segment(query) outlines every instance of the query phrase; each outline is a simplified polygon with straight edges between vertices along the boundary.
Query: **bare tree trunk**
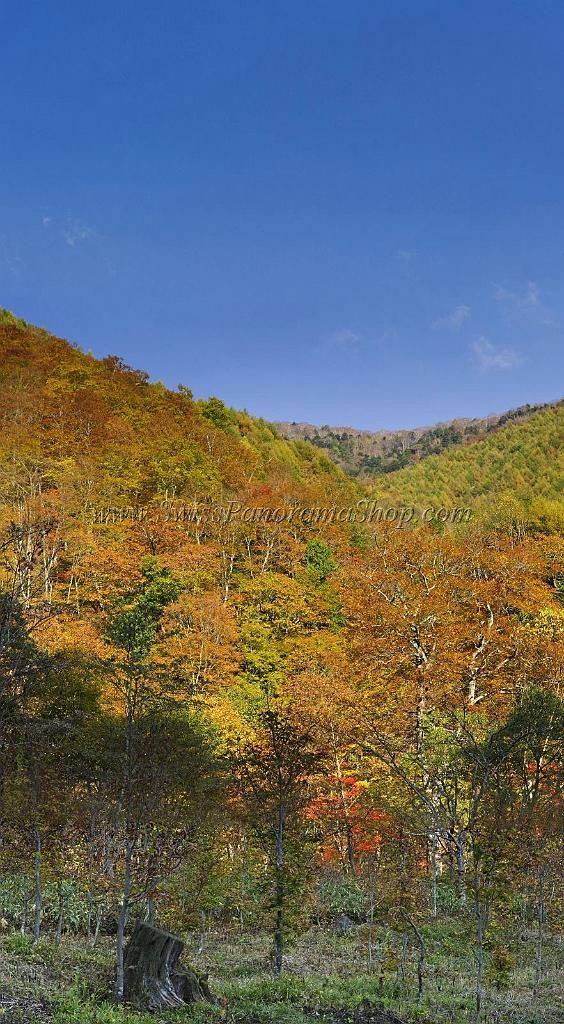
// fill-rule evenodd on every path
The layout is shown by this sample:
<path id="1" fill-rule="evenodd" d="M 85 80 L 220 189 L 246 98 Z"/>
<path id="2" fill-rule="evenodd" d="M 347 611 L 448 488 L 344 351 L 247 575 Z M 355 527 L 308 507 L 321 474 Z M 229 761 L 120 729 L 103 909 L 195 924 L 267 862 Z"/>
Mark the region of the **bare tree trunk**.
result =
<path id="1" fill-rule="evenodd" d="M 117 1003 L 123 1003 L 124 995 L 124 956 L 125 932 L 128 920 L 132 883 L 132 848 L 129 840 L 126 847 L 122 901 L 119 914 L 116 944 L 116 971 L 115 998 Z"/>
<path id="2" fill-rule="evenodd" d="M 480 1017 L 482 1003 L 483 991 L 484 955 L 484 949 L 483 940 L 484 932 L 482 911 L 478 908 L 477 913 L 478 922 L 477 929 L 477 960 L 476 983 L 476 1017 Z"/>
<path id="3" fill-rule="evenodd" d="M 34 918 L 34 942 L 38 942 L 40 937 L 42 916 L 42 884 L 41 879 L 42 849 L 41 836 L 38 829 L 35 829 L 34 836 L 35 841 L 34 870 L 35 905 Z"/>
<path id="4" fill-rule="evenodd" d="M 23 893 L 22 902 L 22 912 L 20 932 L 24 937 L 27 932 L 27 928 L 29 909 L 30 895 L 27 886 L 27 880 L 26 883 L 26 887 Z"/>
<path id="5" fill-rule="evenodd" d="M 423 992 L 423 983 L 425 960 L 426 951 L 424 941 L 421 933 L 412 918 L 402 909 L 400 912 L 403 918 L 410 927 L 415 935 L 419 951 L 417 966 L 418 988 L 418 1000 L 421 999 Z"/>
<path id="6" fill-rule="evenodd" d="M 96 907 L 95 927 L 92 942 L 92 948 L 96 947 L 98 941 L 101 924 L 102 912 L 102 907 L 100 903 Z"/>
<path id="7" fill-rule="evenodd" d="M 424 733 L 423 722 L 425 710 L 425 692 L 421 683 L 420 690 L 416 707 L 416 728 L 415 732 L 416 744 L 416 753 L 421 754 L 423 750 L 424 738 Z"/>
<path id="8" fill-rule="evenodd" d="M 401 969 L 401 977 L 402 983 L 405 987 L 406 981 L 406 967 L 408 947 L 408 937 L 405 931 L 402 936 L 402 946 Z"/>
<path id="9" fill-rule="evenodd" d="M 431 914 L 432 918 L 437 918 L 437 886 L 438 868 L 437 859 L 438 837 L 437 832 L 433 831 L 430 838 L 430 847 L 429 856 L 431 872 Z"/>
<path id="10" fill-rule="evenodd" d="M 124 984 L 125 980 L 124 969 L 125 933 L 128 921 L 132 889 L 133 869 L 133 856 L 139 836 L 138 831 L 132 839 L 132 824 L 131 797 L 133 773 L 133 747 L 135 712 L 137 693 L 134 674 L 130 664 L 128 671 L 127 700 L 127 719 L 125 737 L 124 807 L 126 813 L 125 830 L 125 843 L 124 874 L 121 906 L 119 911 L 116 941 L 116 959 L 115 1000 L 120 1005 L 124 1000 Z"/>
<path id="11" fill-rule="evenodd" d="M 545 913 L 544 890 L 544 873 L 542 867 L 539 867 L 538 874 L 538 881 L 536 911 L 537 921 L 537 930 L 535 946 L 535 976 L 533 992 L 534 996 L 538 996 L 539 994 L 543 970 L 543 930 Z"/>
<path id="12" fill-rule="evenodd" d="M 368 932 L 368 970 L 370 974 L 373 969 L 373 953 L 374 945 L 373 941 L 374 925 L 375 895 L 375 869 L 373 857 L 370 857 L 368 864 L 368 908 L 367 912 Z"/>
<path id="13" fill-rule="evenodd" d="M 91 946 L 92 932 L 92 895 L 89 891 L 87 897 L 88 905 L 87 920 L 86 924 L 87 938 L 87 943 Z"/>
<path id="14" fill-rule="evenodd" d="M 354 840 L 348 802 L 345 790 L 341 761 L 338 754 L 334 727 L 331 723 L 331 730 L 337 779 L 339 784 L 340 797 L 342 806 L 345 825 L 347 860 L 350 870 L 354 873 L 356 872 L 354 846 Z"/>
<path id="15" fill-rule="evenodd" d="M 484 940 L 487 924 L 489 912 L 489 908 L 483 899 L 482 884 L 482 875 L 479 863 L 475 868 L 474 888 L 475 910 L 477 925 L 476 935 L 477 939 L 476 993 L 476 999 L 475 1003 L 476 1017 L 479 1018 L 481 1012 L 483 997 L 484 953 Z"/>
<path id="16" fill-rule="evenodd" d="M 144 922 L 152 926 L 154 925 L 155 919 L 155 908 L 154 899 L 150 896 L 146 898 L 145 907 Z"/>
<path id="17" fill-rule="evenodd" d="M 465 856 L 465 841 L 466 837 L 464 832 L 460 832 L 455 841 L 457 876 L 456 874 L 457 891 L 457 895 L 460 906 L 466 906 L 466 894 L 465 875 L 466 871 Z"/>
<path id="18" fill-rule="evenodd" d="M 284 901 L 285 897 L 284 886 L 284 869 L 283 846 L 284 822 L 284 809 L 282 801 L 279 802 L 276 842 L 276 871 L 275 894 L 276 917 L 274 941 L 273 975 L 275 979 L 280 978 L 282 972 L 283 960 L 284 930 Z"/>
<path id="19" fill-rule="evenodd" d="M 58 883 L 58 916 L 55 941 L 57 945 L 61 944 L 64 925 L 64 918 L 65 910 L 63 884 L 61 879 Z"/>

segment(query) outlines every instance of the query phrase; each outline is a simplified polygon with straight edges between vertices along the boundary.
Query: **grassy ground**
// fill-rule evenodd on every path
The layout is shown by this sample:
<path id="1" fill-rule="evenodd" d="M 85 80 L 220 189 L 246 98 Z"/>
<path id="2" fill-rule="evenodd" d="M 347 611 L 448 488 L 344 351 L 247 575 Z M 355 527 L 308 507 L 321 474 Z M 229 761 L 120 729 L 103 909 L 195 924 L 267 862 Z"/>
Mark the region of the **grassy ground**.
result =
<path id="1" fill-rule="evenodd" d="M 169 1024 L 210 1024 L 248 1022 L 252 1024 L 302 1024 L 313 1019 L 328 1019 L 323 1010 L 353 1010 L 366 1000 L 391 1010 L 406 1021 L 430 1024 L 455 1024 L 474 1020 L 474 965 L 464 924 L 454 921 L 427 931 L 425 936 L 428 952 L 422 1000 L 417 999 L 415 950 L 409 949 L 403 968 L 397 938 L 379 934 L 371 973 L 368 968 L 366 937 L 361 929 L 344 938 L 324 929 L 308 930 L 287 952 L 285 977 L 274 983 L 269 975 L 269 937 L 264 934 L 240 934 L 214 931 L 206 936 L 200 953 L 195 942 L 188 940 L 186 958 L 197 971 L 209 973 L 211 986 L 222 1002 L 216 1007 L 199 1005 L 191 1010 L 152 1017 L 117 1009 L 106 1000 L 112 977 L 110 940 L 103 940 L 95 951 L 68 936 L 58 948 L 46 941 L 34 946 L 16 934 L 0 939 L 0 1024 L 38 1024 L 42 1021 L 53 1021 L 57 1024 L 143 1024 L 161 1019 Z M 559 944 L 553 939 L 546 944 L 546 970 L 539 997 L 532 997 L 533 961 L 531 941 L 525 937 L 510 951 L 508 987 L 498 986 L 490 963 L 490 976 L 482 1020 L 487 1024 L 559 1024 L 564 1018 L 564 1002 L 558 1002 L 563 980 L 557 969 Z M 330 1019 L 344 1023 L 347 1017 L 331 1011 Z"/>

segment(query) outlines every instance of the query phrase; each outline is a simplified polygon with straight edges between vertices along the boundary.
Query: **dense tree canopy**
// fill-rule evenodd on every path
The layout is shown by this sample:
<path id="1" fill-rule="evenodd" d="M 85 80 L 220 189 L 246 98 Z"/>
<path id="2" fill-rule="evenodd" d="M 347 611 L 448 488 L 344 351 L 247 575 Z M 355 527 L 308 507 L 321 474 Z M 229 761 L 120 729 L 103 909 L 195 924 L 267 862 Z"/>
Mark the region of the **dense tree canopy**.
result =
<path id="1" fill-rule="evenodd" d="M 73 884 L 89 910 L 82 924 L 94 941 L 103 921 L 113 916 L 117 929 L 116 995 L 123 997 L 123 941 L 135 915 L 173 926 L 213 907 L 227 919 L 259 916 L 273 925 L 275 974 L 283 970 L 285 942 L 302 920 L 320 915 L 325 893 L 331 907 L 367 917 L 371 958 L 375 916 L 415 937 L 423 982 L 421 922 L 438 914 L 441 888 L 450 886 L 459 907 L 475 906 L 478 1003 L 482 998 L 488 929 L 499 928 L 498 906 L 505 906 L 507 928 L 519 911 L 537 919 L 539 934 L 559 908 L 548 881 L 557 871 L 561 773 L 563 632 L 561 543 L 552 504 L 452 529 L 441 524 L 366 524 L 296 515 L 296 509 L 354 505 L 364 494 L 311 445 L 283 440 L 268 424 L 228 409 L 217 399 L 196 403 L 185 387 L 173 393 L 112 357 L 99 361 L 40 330 L 3 318 L 1 341 L 0 542 L 0 781 L 3 805 L 0 855 L 4 877 L 22 886 L 14 922 L 25 931 L 33 904 L 35 937 L 41 936 L 47 887 Z M 561 412 L 552 408 L 473 445 L 444 454 L 388 479 L 388 496 L 398 502 L 471 500 L 495 482 L 509 489 L 518 474 L 537 479 L 539 496 L 552 495 L 556 469 L 545 453 L 555 441 Z M 542 942 L 539 938 L 538 973 L 542 976 Z M 65 905 L 61 895 L 59 918 L 64 929 Z"/>

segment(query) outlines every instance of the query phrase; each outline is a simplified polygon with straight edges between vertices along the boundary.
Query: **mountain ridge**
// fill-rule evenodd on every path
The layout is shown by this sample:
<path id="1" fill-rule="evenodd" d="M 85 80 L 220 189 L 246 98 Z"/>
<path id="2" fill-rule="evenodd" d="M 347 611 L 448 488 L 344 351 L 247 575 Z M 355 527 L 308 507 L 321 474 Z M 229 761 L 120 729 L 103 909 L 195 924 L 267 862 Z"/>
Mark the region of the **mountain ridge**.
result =
<path id="1" fill-rule="evenodd" d="M 321 425 L 292 421 L 276 421 L 272 423 L 282 436 L 290 440 L 303 440 L 328 453 L 335 463 L 349 475 L 369 483 L 372 478 L 403 469 L 453 446 L 469 444 L 480 439 L 512 422 L 522 422 L 541 410 L 556 407 L 563 400 L 532 405 L 528 403 L 498 414 L 494 413 L 483 417 L 459 417 L 425 426 L 395 430 L 369 430 L 344 426 Z"/>
<path id="2" fill-rule="evenodd" d="M 127 366 L 119 356 L 96 358 L 76 345 L 0 310 L 0 498 L 7 490 L 13 495 L 32 469 L 40 487 L 61 487 L 72 476 L 74 490 L 91 487 L 108 498 L 145 500 L 200 495 L 208 497 L 252 497 L 257 488 L 269 487 L 293 500 L 311 501 L 320 491 L 344 498 L 353 498 L 357 487 L 326 454 L 301 441 L 287 441 L 267 422 L 226 406 L 219 398 L 195 401 L 189 388 L 181 386 L 174 392 L 159 382 L 151 382 L 147 374 Z"/>
<path id="3" fill-rule="evenodd" d="M 526 406 L 501 415 L 481 434 L 473 420 L 463 443 L 453 443 L 454 423 L 422 433 L 414 443 L 427 454 L 413 461 L 413 430 L 402 439 L 405 465 L 393 471 L 394 448 L 387 457 L 387 471 L 371 475 L 346 475 L 326 445 L 284 437 L 272 424 L 226 406 L 217 396 L 195 401 L 188 387 L 171 390 L 112 355 L 99 359 L 62 339 L 0 311 L 0 502 L 7 512 L 24 496 L 56 495 L 70 508 L 85 508 L 94 496 L 101 507 L 188 499 L 301 506 L 350 506 L 362 496 L 397 505 L 473 506 L 479 518 L 495 524 L 498 509 L 504 506 L 511 522 L 529 524 L 533 530 L 555 532 L 563 527 L 561 454 L 564 436 L 564 401 L 538 408 Z M 389 431 L 390 445 L 397 445 L 397 435 Z"/>

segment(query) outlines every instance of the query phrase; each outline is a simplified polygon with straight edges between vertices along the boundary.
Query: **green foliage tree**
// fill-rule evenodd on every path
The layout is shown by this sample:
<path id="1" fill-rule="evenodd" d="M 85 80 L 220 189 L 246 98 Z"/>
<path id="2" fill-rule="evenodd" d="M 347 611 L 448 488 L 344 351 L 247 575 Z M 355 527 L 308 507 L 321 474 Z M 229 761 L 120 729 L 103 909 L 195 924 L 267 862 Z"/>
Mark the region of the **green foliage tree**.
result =
<path id="1" fill-rule="evenodd" d="M 257 836 L 268 859 L 268 863 L 273 876 L 273 895 L 272 904 L 275 915 L 273 938 L 273 976 L 279 979 L 283 968 L 284 942 L 289 906 L 296 883 L 296 873 L 307 836 L 303 814 L 312 797 L 311 776 L 323 771 L 324 752 L 320 747 L 319 738 L 280 709 L 263 711 L 258 718 L 255 736 L 247 742 L 241 743 L 234 761 L 236 784 L 248 822 Z M 288 848 L 291 844 L 294 854 L 293 863 L 288 864 Z"/>

